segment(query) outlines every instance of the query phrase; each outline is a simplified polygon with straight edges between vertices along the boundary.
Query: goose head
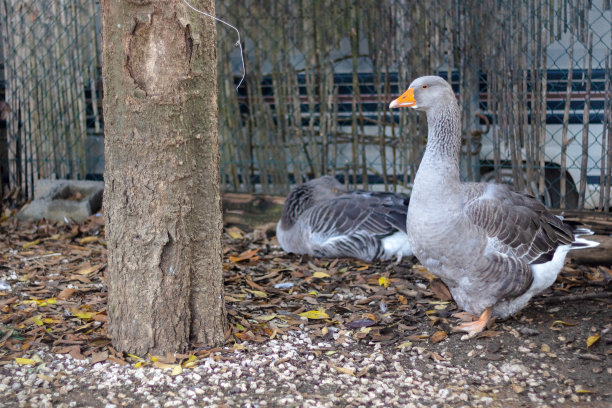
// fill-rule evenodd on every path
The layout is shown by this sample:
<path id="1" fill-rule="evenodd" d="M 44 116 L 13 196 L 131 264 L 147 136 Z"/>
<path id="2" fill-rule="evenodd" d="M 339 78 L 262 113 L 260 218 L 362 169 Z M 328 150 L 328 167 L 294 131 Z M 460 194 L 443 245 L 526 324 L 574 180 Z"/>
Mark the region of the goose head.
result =
<path id="1" fill-rule="evenodd" d="M 303 213 L 310 208 L 320 202 L 332 199 L 346 193 L 345 187 L 332 176 L 323 176 L 299 185 L 292 190 L 287 197 L 283 206 L 281 220 L 284 229 L 290 228 Z"/>
<path id="2" fill-rule="evenodd" d="M 345 187 L 335 178 L 331 176 L 323 176 L 312 180 L 311 180 L 303 185 L 311 191 L 312 202 L 318 202 L 334 198 L 346 192 Z"/>
<path id="3" fill-rule="evenodd" d="M 422 111 L 426 111 L 435 106 L 439 105 L 441 101 L 451 101 L 456 102 L 455 96 L 451 86 L 442 78 L 438 76 L 424 76 L 414 80 L 408 89 L 399 97 L 391 102 L 390 108 L 408 107 Z"/>

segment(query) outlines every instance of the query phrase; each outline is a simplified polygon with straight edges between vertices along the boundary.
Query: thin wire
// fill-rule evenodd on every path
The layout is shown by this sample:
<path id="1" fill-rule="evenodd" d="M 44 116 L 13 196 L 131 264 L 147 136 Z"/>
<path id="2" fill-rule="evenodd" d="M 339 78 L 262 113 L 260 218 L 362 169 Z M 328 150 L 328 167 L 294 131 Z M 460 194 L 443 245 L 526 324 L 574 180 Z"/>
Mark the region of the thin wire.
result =
<path id="1" fill-rule="evenodd" d="M 238 36 L 238 41 L 234 44 L 239 47 L 241 59 L 242 67 L 242 77 L 236 88 L 237 93 L 239 88 L 245 79 L 246 73 L 244 58 L 240 34 L 238 29 L 225 21 L 218 18 L 212 15 L 195 8 L 185 0 L 182 1 L 190 8 L 196 12 L 211 18 L 235 30 Z"/>

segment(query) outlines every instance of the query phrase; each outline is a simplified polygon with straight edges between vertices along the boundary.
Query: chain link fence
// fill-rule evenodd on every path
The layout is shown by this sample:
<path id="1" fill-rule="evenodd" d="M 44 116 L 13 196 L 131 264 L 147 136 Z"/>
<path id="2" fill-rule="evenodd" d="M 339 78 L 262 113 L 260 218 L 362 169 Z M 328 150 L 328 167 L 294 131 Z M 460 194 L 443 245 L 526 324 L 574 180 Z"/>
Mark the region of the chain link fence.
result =
<path id="1" fill-rule="evenodd" d="M 448 79 L 456 90 L 463 112 L 462 174 L 465 180 L 505 181 L 542 199 L 549 206 L 567 208 L 609 209 L 612 160 L 612 99 L 611 80 L 612 20 L 609 0 L 479 0 L 392 0 L 370 1 L 340 0 L 226 0 L 216 2 L 216 15 L 237 27 L 242 34 L 248 79 L 236 92 L 242 66 L 234 32 L 218 25 L 218 73 L 222 190 L 285 194 L 293 183 L 330 173 L 353 187 L 408 191 L 425 146 L 426 118 L 411 112 L 390 112 L 387 105 L 418 76 L 436 73 Z M 95 0 L 4 0 L 0 3 L 4 98 L 6 103 L 5 142 L 0 137 L 3 183 L 30 195 L 34 180 L 41 177 L 98 178 L 103 174 L 103 143 L 101 110 L 99 5 Z"/>
<path id="2" fill-rule="evenodd" d="M 93 151 L 88 146 L 94 137 L 102 139 L 101 94 L 100 72 L 101 62 L 99 5 L 93 1 L 40 0 L 3 0 L 0 4 L 0 45 L 2 50 L 3 88 L 5 120 L 2 124 L 4 137 L 0 141 L 8 159 L 2 164 L 3 191 L 9 186 L 26 197 L 31 197 L 35 180 L 41 178 L 61 178 L 84 179 L 91 173 L 103 173 L 103 166 L 98 166 L 97 162 L 103 163 L 103 150 Z"/>

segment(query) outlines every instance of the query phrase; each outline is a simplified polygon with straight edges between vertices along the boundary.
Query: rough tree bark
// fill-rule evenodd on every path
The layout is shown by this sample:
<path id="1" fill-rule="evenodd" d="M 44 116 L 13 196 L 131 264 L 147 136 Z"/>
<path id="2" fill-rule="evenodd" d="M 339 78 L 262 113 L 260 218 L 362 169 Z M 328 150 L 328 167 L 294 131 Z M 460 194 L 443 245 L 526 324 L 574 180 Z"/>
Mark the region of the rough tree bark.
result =
<path id="1" fill-rule="evenodd" d="M 223 302 L 221 234 L 222 225 L 219 186 L 219 171 L 215 28 L 213 20 L 197 15 L 180 0 L 145 0 L 115 1 L 106 0 L 102 2 L 105 141 L 105 181 L 104 204 L 108 250 L 109 294 L 108 309 L 110 338 L 118 350 L 138 354 L 183 351 L 192 343 L 218 344 L 224 340 L 226 314 Z M 214 0 L 202 0 L 190 2 L 204 11 L 214 14 Z"/>

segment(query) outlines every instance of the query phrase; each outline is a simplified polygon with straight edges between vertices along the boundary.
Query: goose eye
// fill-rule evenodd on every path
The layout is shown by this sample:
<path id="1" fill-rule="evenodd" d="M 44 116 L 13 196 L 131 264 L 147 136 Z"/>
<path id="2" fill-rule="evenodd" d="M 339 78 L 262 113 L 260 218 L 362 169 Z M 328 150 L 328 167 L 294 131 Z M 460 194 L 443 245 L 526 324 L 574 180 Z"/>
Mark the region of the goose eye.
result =
<path id="1" fill-rule="evenodd" d="M 428 87 L 428 85 L 422 85 L 422 89 L 427 89 Z"/>

